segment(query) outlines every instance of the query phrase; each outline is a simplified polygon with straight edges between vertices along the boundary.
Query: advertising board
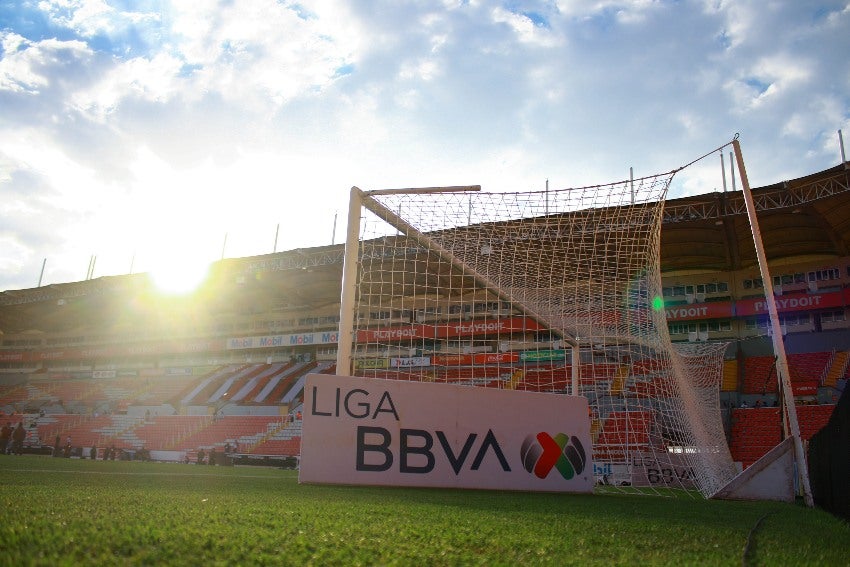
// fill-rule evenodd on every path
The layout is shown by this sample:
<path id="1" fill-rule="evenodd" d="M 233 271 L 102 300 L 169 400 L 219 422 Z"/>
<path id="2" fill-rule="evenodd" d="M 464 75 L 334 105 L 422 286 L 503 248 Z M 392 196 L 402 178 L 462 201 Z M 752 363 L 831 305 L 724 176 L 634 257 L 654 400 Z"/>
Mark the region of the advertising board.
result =
<path id="1" fill-rule="evenodd" d="M 299 482 L 305 483 L 468 488 L 591 493 L 594 481 L 587 399 L 581 397 L 441 384 L 312 374 L 306 380 Z"/>

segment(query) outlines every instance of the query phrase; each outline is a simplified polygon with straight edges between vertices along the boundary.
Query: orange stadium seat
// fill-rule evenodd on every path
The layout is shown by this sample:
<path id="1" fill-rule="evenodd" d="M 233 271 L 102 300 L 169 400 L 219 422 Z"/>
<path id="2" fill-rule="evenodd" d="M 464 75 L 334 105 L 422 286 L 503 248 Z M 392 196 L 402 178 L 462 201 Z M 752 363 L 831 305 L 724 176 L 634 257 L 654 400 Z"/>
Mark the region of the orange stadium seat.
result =
<path id="1" fill-rule="evenodd" d="M 605 461 L 621 461 L 626 459 L 626 447 L 631 451 L 637 451 L 650 448 L 650 435 L 653 424 L 653 415 L 651 411 L 645 410 L 637 410 L 635 411 L 612 411 L 604 418 L 595 446 L 594 459 Z"/>
<path id="2" fill-rule="evenodd" d="M 779 408 L 737 408 L 732 410 L 732 426 L 730 450 L 732 454 L 733 460 L 741 462 L 746 469 L 781 441 L 781 420 Z"/>

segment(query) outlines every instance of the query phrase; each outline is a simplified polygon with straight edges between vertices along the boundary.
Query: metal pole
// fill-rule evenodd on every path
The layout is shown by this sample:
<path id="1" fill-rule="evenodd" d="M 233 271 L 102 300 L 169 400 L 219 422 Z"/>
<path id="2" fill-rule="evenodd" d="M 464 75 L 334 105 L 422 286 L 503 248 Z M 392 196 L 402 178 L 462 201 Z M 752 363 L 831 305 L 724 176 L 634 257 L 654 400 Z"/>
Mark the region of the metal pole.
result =
<path id="1" fill-rule="evenodd" d="M 777 357 L 776 371 L 781 382 L 782 390 L 790 432 L 794 443 L 798 472 L 805 502 L 808 507 L 814 507 L 808 473 L 806 455 L 803 449 L 790 379 L 790 375 L 771 277 L 762 240 L 754 203 L 751 192 L 739 143 L 736 138 L 732 143 L 736 157 L 742 186 L 742 190 L 750 223 L 762 279 L 772 332 L 773 349 Z"/>
<path id="2" fill-rule="evenodd" d="M 578 344 L 573 344 L 571 348 L 572 368 L 571 393 L 572 396 L 579 396 L 580 374 L 580 349 Z"/>
<path id="3" fill-rule="evenodd" d="M 37 287 L 41 287 L 46 264 L 47 258 L 44 258 L 39 278 Z"/>
<path id="4" fill-rule="evenodd" d="M 731 152 L 729 153 L 730 169 L 730 175 L 732 186 L 732 191 L 736 191 L 736 185 L 734 169 L 733 153 Z"/>
<path id="5" fill-rule="evenodd" d="M 842 164 L 847 162 L 846 161 L 845 151 L 843 137 L 841 128 L 840 130 L 839 128 L 838 133 L 839 141 L 841 157 Z"/>
<path id="6" fill-rule="evenodd" d="M 275 235 L 273 253 L 276 253 L 277 249 L 279 230 L 280 225 L 279 222 L 276 226 L 276 231 Z"/>
<path id="7" fill-rule="evenodd" d="M 228 233 L 226 232 L 224 236 L 222 248 L 221 253 L 221 258 L 219 259 L 223 260 L 225 255 L 226 244 L 227 244 Z"/>
<path id="8" fill-rule="evenodd" d="M 631 201 L 631 205 L 634 205 L 635 200 L 634 185 L 634 176 L 633 167 L 630 167 L 630 183 Z"/>
<path id="9" fill-rule="evenodd" d="M 351 187 L 344 257 L 340 306 L 340 316 L 336 370 L 336 375 L 343 376 L 352 374 L 352 345 L 355 338 L 354 334 L 356 281 L 358 268 L 357 262 L 359 250 L 359 235 L 363 192 L 355 186 Z"/>
<path id="10" fill-rule="evenodd" d="M 725 170 L 725 158 L 722 151 L 720 152 L 721 164 L 722 178 L 723 184 L 723 188 L 724 194 L 727 190 L 727 186 Z"/>

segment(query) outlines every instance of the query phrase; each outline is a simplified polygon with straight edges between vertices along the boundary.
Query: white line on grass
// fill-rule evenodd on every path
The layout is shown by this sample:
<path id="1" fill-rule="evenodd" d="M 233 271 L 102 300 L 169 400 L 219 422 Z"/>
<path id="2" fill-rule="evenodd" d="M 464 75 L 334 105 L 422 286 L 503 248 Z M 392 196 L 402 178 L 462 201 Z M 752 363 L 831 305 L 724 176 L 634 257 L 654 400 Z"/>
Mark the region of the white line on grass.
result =
<path id="1" fill-rule="evenodd" d="M 7 472 L 46 473 L 67 473 L 101 475 L 120 475 L 143 476 L 165 476 L 174 477 L 178 476 L 189 477 L 203 477 L 218 476 L 230 478 L 264 479 L 275 480 L 292 480 L 285 477 L 276 477 L 257 475 L 244 475 L 240 474 L 222 475 L 218 475 L 211 473 L 179 473 L 157 472 L 131 472 L 109 471 L 92 471 L 61 469 L 62 470 L 52 469 L 6 469 Z"/>

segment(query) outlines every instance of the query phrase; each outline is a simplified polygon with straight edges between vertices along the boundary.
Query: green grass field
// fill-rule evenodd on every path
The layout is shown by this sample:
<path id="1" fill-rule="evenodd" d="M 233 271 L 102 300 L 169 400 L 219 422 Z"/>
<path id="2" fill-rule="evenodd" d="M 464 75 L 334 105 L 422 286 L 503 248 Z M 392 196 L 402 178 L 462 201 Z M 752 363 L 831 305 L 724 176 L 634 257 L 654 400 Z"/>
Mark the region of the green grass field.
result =
<path id="1" fill-rule="evenodd" d="M 716 565 L 847 565 L 850 560 L 850 526 L 822 511 L 781 503 L 704 501 L 700 499 L 629 495 L 563 495 L 449 490 L 318 486 L 298 485 L 296 472 L 252 467 L 218 467 L 153 463 L 87 461 L 30 456 L 1 456 L 0 461 L 0 501 L 4 513 L 0 525 L 0 564 L 7 565 L 382 565 L 591 565 L 595 564 Z"/>

